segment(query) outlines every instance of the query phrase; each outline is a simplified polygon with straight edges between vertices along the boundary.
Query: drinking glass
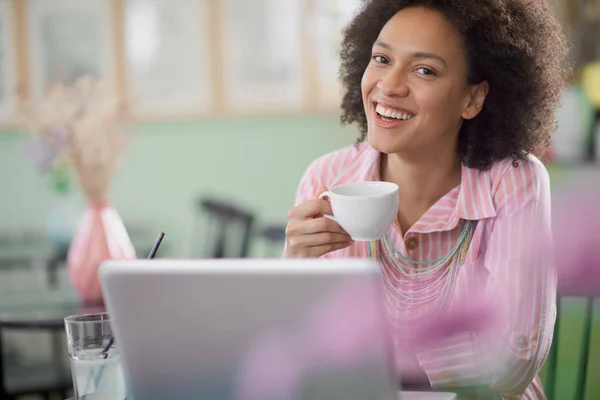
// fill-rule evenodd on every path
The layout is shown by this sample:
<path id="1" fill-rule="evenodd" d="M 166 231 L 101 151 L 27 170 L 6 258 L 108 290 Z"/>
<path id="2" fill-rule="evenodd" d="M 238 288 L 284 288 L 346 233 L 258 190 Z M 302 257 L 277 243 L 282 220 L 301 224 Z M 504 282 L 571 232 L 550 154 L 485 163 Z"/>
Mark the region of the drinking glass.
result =
<path id="1" fill-rule="evenodd" d="M 74 398 L 80 400 L 125 400 L 127 396 L 124 376 L 119 357 L 119 352 L 113 341 L 109 347 L 113 334 L 111 321 L 108 313 L 96 313 L 88 314 L 73 315 L 65 318 L 65 322 L 74 388 Z"/>

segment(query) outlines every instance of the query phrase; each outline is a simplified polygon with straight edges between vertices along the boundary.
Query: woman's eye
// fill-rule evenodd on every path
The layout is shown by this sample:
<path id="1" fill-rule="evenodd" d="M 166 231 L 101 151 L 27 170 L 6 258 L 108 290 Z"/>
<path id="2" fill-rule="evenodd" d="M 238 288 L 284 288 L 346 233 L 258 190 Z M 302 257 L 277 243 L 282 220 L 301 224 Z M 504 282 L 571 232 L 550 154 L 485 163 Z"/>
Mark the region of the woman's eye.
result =
<path id="1" fill-rule="evenodd" d="M 390 63 L 389 62 L 389 60 L 385 57 L 380 55 L 376 55 L 371 58 L 377 63 L 386 64 Z"/>
<path id="2" fill-rule="evenodd" d="M 425 67 L 421 67 L 416 70 L 420 73 L 420 74 L 428 76 L 435 76 L 435 72 L 428 68 Z"/>

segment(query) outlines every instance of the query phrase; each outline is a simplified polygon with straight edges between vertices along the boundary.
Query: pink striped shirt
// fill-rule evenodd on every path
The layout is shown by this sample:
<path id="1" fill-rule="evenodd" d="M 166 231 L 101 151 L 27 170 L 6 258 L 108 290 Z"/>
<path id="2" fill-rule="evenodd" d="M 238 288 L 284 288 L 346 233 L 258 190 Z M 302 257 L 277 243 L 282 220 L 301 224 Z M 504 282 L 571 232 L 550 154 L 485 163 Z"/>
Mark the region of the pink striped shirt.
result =
<path id="1" fill-rule="evenodd" d="M 465 220 L 477 221 L 464 263 L 459 268 L 452 297 L 456 298 L 474 287 L 482 288 L 502 305 L 507 323 L 493 340 L 471 335 L 462 335 L 449 339 L 442 345 L 417 353 L 419 364 L 428 376 L 433 387 L 465 387 L 484 384 L 506 399 L 545 399 L 540 381 L 537 375 L 545 360 L 551 343 L 555 316 L 556 276 L 548 261 L 537 258 L 527 252 L 529 234 L 544 235 L 551 244 L 549 176 L 543 164 L 536 157 L 531 156 L 515 168 L 511 159 L 498 162 L 486 171 L 462 167 L 461 183 L 438 201 L 402 236 L 396 223 L 389 228 L 388 233 L 395 248 L 408 258 L 420 261 L 436 259 L 448 253 L 455 243 Z M 364 143 L 357 147 L 351 146 L 322 156 L 311 163 L 300 182 L 295 201 L 296 205 L 312 199 L 320 186 L 332 187 L 349 182 L 379 180 L 379 153 Z M 350 247 L 324 255 L 324 258 L 368 257 L 368 243 L 357 242 Z M 385 275 L 398 274 L 383 257 L 379 261 Z M 495 368 L 490 372 L 482 362 L 491 358 Z M 498 368 L 497 349 L 503 357 L 502 368 Z M 410 276 L 394 277 L 410 282 Z"/>

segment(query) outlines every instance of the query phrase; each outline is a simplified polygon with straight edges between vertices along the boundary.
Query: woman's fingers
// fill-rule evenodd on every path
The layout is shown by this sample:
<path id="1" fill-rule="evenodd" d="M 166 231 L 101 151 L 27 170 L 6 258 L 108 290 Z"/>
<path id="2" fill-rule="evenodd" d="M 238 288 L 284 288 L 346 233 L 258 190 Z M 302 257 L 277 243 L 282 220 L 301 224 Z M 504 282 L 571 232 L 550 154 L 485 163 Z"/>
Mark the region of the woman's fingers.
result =
<path id="1" fill-rule="evenodd" d="M 349 240 L 350 237 L 337 222 L 325 217 L 316 218 L 307 220 L 290 220 L 286 229 L 286 235 L 290 236 L 305 235 L 324 232 L 344 234 Z"/>

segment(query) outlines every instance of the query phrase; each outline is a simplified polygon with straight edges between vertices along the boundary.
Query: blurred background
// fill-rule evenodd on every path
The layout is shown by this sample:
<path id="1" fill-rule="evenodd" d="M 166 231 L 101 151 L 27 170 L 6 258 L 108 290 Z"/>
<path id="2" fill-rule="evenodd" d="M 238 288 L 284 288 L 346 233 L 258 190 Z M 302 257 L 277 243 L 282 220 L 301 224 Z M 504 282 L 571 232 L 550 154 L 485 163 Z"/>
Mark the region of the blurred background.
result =
<path id="1" fill-rule="evenodd" d="M 137 257 L 146 257 L 159 230 L 167 233 L 157 257 L 280 257 L 287 213 L 293 204 L 296 187 L 306 166 L 317 156 L 356 141 L 356 128 L 339 125 L 340 89 L 337 78 L 340 31 L 356 10 L 359 0 L 0 0 L 0 340 L 0 399 L 11 394 L 46 393 L 70 385 L 55 360 L 65 355 L 61 318 L 81 308 L 87 296 L 71 282 L 66 256 L 83 217 L 96 197 L 93 188 L 98 186 L 105 206 L 116 215 L 111 226 L 101 229 L 106 243 L 122 222 Z M 554 0 L 550 1 L 572 46 L 570 57 L 575 69 L 575 80 L 565 92 L 551 149 L 544 157 L 556 193 L 578 180 L 600 181 L 600 0 Z M 590 354 L 586 378 L 600 367 L 600 317 L 587 306 L 587 300 L 567 299 L 561 324 L 555 399 L 570 399 L 583 384 L 588 399 L 600 399 L 600 384 L 592 379 L 577 380 L 582 353 Z M 60 132 L 78 139 L 76 149 L 69 146 Z M 103 90 L 94 90 L 92 82 L 104 82 Z"/>

